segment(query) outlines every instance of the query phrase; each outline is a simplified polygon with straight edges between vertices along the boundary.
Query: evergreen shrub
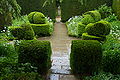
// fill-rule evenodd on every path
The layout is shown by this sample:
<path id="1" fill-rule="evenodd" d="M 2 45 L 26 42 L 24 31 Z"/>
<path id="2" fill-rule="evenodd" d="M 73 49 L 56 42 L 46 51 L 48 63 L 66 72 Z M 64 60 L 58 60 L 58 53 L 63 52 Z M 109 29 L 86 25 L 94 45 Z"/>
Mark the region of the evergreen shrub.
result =
<path id="1" fill-rule="evenodd" d="M 79 24 L 78 22 L 78 35 L 79 37 L 82 36 L 83 33 L 85 33 L 85 29 L 86 25 L 84 25 L 84 24 L 80 22 Z"/>
<path id="2" fill-rule="evenodd" d="M 13 36 L 17 38 L 19 40 L 30 40 L 34 39 L 34 32 L 30 24 L 26 23 L 27 24 L 23 24 L 20 26 L 11 26 L 9 29 Z"/>
<path id="3" fill-rule="evenodd" d="M 105 21 L 100 21 L 95 23 L 91 24 L 93 23 L 87 25 L 86 28 L 86 32 L 90 35 L 98 36 L 107 35 L 110 33 L 110 28 L 111 26 L 109 22 Z"/>
<path id="4" fill-rule="evenodd" d="M 40 36 L 40 37 L 43 36 L 50 36 L 52 32 L 50 30 L 50 25 L 48 24 L 30 24 L 32 27 L 35 33 L 35 35 Z"/>
<path id="5" fill-rule="evenodd" d="M 91 35 L 90 35 L 87 33 L 83 33 L 82 35 L 82 39 L 85 40 L 95 40 L 102 41 L 106 40 L 106 37 L 104 36 L 99 37 Z"/>
<path id="6" fill-rule="evenodd" d="M 35 24 L 45 24 L 45 17 L 43 13 L 39 12 L 30 12 L 32 13 L 28 14 L 28 19 L 30 23 Z"/>
<path id="7" fill-rule="evenodd" d="M 84 15 L 88 14 L 92 16 L 93 17 L 95 21 L 99 21 L 101 18 L 101 14 L 96 10 L 94 11 L 89 11 L 84 13 Z"/>
<path id="8" fill-rule="evenodd" d="M 45 41 L 31 40 L 26 40 L 24 41 L 20 41 L 22 42 L 18 45 L 20 46 L 17 46 L 17 49 L 19 53 L 18 62 L 21 63 L 31 63 L 31 65 L 38 68 L 37 71 L 39 74 L 44 75 L 42 74 L 47 74 L 48 69 L 51 67 L 51 56 L 52 52 L 51 49 L 51 45 L 49 41 Z"/>
<path id="9" fill-rule="evenodd" d="M 93 17 L 91 15 L 87 14 L 88 15 L 83 15 L 84 18 L 81 20 L 82 23 L 86 25 L 90 23 L 94 23 L 95 21 Z"/>
<path id="10" fill-rule="evenodd" d="M 95 72 L 98 72 L 101 66 L 102 55 L 102 51 L 101 44 L 96 40 L 74 40 L 73 39 L 71 48 L 70 61 L 70 65 L 73 73 L 76 74 L 87 75 L 91 75 Z"/>

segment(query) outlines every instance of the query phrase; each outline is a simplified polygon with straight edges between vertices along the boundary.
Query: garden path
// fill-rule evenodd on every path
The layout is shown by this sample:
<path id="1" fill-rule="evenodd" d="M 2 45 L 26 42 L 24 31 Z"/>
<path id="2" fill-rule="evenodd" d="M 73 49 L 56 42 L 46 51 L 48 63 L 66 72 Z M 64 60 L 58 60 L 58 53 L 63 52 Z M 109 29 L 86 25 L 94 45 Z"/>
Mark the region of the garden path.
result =
<path id="1" fill-rule="evenodd" d="M 70 72 L 70 68 L 69 59 L 71 48 L 71 42 L 72 40 L 76 40 L 78 38 L 70 37 L 69 37 L 67 33 L 67 29 L 64 23 L 60 22 L 61 18 L 58 16 L 56 19 L 57 22 L 54 24 L 54 31 L 52 36 L 48 37 L 42 37 L 38 39 L 41 40 L 47 40 L 51 42 L 52 50 L 52 58 L 51 56 L 52 62 L 52 66 L 50 71 L 51 71 L 47 80 L 77 80 Z"/>

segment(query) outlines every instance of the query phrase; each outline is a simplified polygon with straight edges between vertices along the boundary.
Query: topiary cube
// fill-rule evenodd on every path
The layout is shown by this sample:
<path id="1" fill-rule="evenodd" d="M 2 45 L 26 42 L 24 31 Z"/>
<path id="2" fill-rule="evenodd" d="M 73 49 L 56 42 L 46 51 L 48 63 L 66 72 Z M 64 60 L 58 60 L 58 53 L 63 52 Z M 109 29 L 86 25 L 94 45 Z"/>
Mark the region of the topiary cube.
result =
<path id="1" fill-rule="evenodd" d="M 85 31 L 86 24 L 85 26 L 84 24 L 80 22 L 79 24 L 78 22 L 78 35 L 80 38 Z"/>
<path id="2" fill-rule="evenodd" d="M 93 23 L 87 25 L 86 28 L 86 32 L 90 35 L 99 36 L 104 35 L 108 35 L 110 32 L 110 28 L 111 26 L 109 22 L 105 21 L 100 21 L 95 23 L 91 24 Z"/>
<path id="3" fill-rule="evenodd" d="M 84 18 L 81 20 L 82 23 L 86 25 L 90 23 L 94 23 L 95 21 L 93 17 L 91 15 L 87 14 L 88 15 L 83 15 Z"/>
<path id="4" fill-rule="evenodd" d="M 89 14 L 90 15 L 94 18 L 95 21 L 99 21 L 101 18 L 101 14 L 96 10 L 94 11 L 89 11 L 83 14 L 85 15 Z"/>
<path id="5" fill-rule="evenodd" d="M 49 41 L 45 41 L 33 40 L 26 40 L 24 41 L 20 41 L 22 42 L 18 45 L 20 46 L 17 46 L 17 49 L 19 53 L 18 62 L 21 63 L 31 63 L 31 65 L 38 68 L 37 70 L 39 74 L 40 73 L 42 75 L 47 74 L 48 69 L 51 67 L 51 56 L 52 52 L 51 49 L 51 45 Z"/>
<path id="6" fill-rule="evenodd" d="M 82 35 L 82 39 L 85 40 L 95 40 L 102 41 L 106 40 L 106 36 L 99 37 L 91 35 L 90 35 L 87 33 L 83 33 Z"/>
<path id="7" fill-rule="evenodd" d="M 17 38 L 19 40 L 30 40 L 34 39 L 34 32 L 31 26 L 29 25 L 31 24 L 24 24 L 20 26 L 11 26 L 9 29 L 13 36 Z"/>
<path id="8" fill-rule="evenodd" d="M 35 33 L 35 35 L 40 36 L 40 37 L 43 36 L 50 36 L 51 35 L 50 26 L 49 24 L 31 24 L 32 27 Z"/>
<path id="9" fill-rule="evenodd" d="M 30 12 L 32 13 L 28 14 L 28 19 L 30 23 L 37 24 L 45 24 L 45 17 L 43 13 L 39 12 Z"/>
<path id="10" fill-rule="evenodd" d="M 99 41 L 95 40 L 73 40 L 72 43 L 71 47 L 70 62 L 70 66 L 72 70 L 72 71 L 74 74 L 87 75 L 91 75 L 95 72 L 98 72 L 101 66 L 102 52 L 101 43 L 100 45 Z"/>

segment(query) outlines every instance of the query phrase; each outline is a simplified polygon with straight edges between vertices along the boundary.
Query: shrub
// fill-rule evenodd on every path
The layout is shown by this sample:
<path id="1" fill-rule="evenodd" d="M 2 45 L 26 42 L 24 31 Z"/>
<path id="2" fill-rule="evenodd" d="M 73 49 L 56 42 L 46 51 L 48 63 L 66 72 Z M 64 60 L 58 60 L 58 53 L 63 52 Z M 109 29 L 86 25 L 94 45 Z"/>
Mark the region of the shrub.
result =
<path id="1" fill-rule="evenodd" d="M 119 20 L 120 20 L 120 7 L 119 3 L 120 5 L 120 0 L 113 0 L 113 4 L 112 7 L 114 11 L 117 15 Z"/>
<path id="2" fill-rule="evenodd" d="M 94 40 L 103 41 L 107 38 L 105 36 L 101 37 L 97 37 L 97 36 L 90 35 L 87 33 L 83 33 L 82 35 L 82 39 L 85 40 Z"/>
<path id="3" fill-rule="evenodd" d="M 31 72 L 33 73 L 18 73 L 10 74 L 1 78 L 1 80 L 43 80 L 39 74 L 37 73 Z"/>
<path id="4" fill-rule="evenodd" d="M 72 71 L 74 74 L 89 75 L 93 74 L 94 72 L 98 72 L 99 68 L 100 70 L 102 55 L 102 50 L 101 45 L 98 41 L 94 40 L 73 40 L 72 43 L 71 49 L 70 60 L 70 64 Z"/>
<path id="5" fill-rule="evenodd" d="M 101 17 L 103 19 L 113 14 L 111 13 L 113 12 L 111 7 L 108 7 L 105 3 L 104 5 L 102 5 L 99 7 L 98 8 L 99 13 L 100 11 Z"/>
<path id="6" fill-rule="evenodd" d="M 31 12 L 28 16 L 28 21 L 29 19 L 30 23 L 37 24 L 44 24 L 45 22 L 45 17 L 43 13 L 39 12 Z"/>
<path id="7" fill-rule="evenodd" d="M 44 41 L 32 40 L 28 40 L 26 41 L 22 41 L 18 47 L 19 57 L 18 58 L 18 62 L 21 63 L 27 63 L 27 62 L 31 63 L 31 65 L 38 68 L 38 73 L 42 74 L 46 74 L 51 65 L 51 59 L 50 59 L 52 51 L 51 53 L 51 46 L 49 41 Z"/>
<path id="8" fill-rule="evenodd" d="M 103 61 L 103 71 L 107 72 L 111 72 L 113 74 L 120 74 L 120 50 L 115 49 L 113 50 L 106 51 L 104 52 Z M 120 44 L 120 43 L 119 42 L 119 44 Z M 120 48 L 120 47 L 119 46 L 119 48 Z"/>
<path id="9" fill-rule="evenodd" d="M 68 31 L 68 35 L 70 36 L 74 36 L 78 37 L 78 23 L 82 21 L 80 20 L 84 17 L 80 16 L 76 16 L 71 18 L 66 22 L 66 24 Z"/>
<path id="10" fill-rule="evenodd" d="M 2 40 L 3 41 L 7 41 L 8 39 L 7 35 L 4 33 L 0 33 L 0 42 Z"/>
<path id="11" fill-rule="evenodd" d="M 45 1 L 47 0 L 17 0 L 17 2 L 21 7 L 22 8 L 21 12 L 23 15 L 28 14 L 33 11 L 36 11 L 41 12 L 45 14 L 45 16 L 49 16 L 50 18 L 55 19 L 56 17 L 56 0 L 50 0 L 50 2 L 47 1 L 49 0 Z M 26 5 L 25 6 L 25 4 L 26 4 Z"/>
<path id="12" fill-rule="evenodd" d="M 20 40 L 21 39 L 30 40 L 34 39 L 34 32 L 30 24 L 24 24 L 20 26 L 11 26 L 9 29 L 13 36 Z"/>
<path id="13" fill-rule="evenodd" d="M 5 57 L 6 56 L 7 57 L 11 55 L 16 53 L 16 52 L 13 45 L 10 43 L 6 41 L 0 41 L 0 57 Z"/>
<path id="14" fill-rule="evenodd" d="M 86 25 L 90 23 L 94 23 L 95 21 L 93 17 L 91 15 L 87 14 L 88 15 L 83 15 L 84 18 L 81 20 L 82 23 Z"/>
<path id="15" fill-rule="evenodd" d="M 86 25 L 85 25 L 80 22 L 79 24 L 78 22 L 78 28 L 77 26 L 78 30 L 78 35 L 79 37 L 83 35 L 81 34 L 85 32 L 85 29 Z"/>
<path id="16" fill-rule="evenodd" d="M 100 72 L 100 73 L 94 76 L 88 76 L 83 79 L 85 80 L 120 80 L 120 75 L 114 75 L 110 73 L 102 72 Z"/>
<path id="17" fill-rule="evenodd" d="M 32 27 L 35 33 L 35 35 L 42 36 L 50 36 L 52 32 L 50 30 L 50 26 L 47 24 L 30 24 Z"/>
<path id="18" fill-rule="evenodd" d="M 105 21 L 101 21 L 97 22 L 93 24 L 92 23 L 87 25 L 86 28 L 86 32 L 90 35 L 99 36 L 104 35 L 108 35 L 110 32 L 110 28 L 111 26 L 109 22 Z"/>
<path id="19" fill-rule="evenodd" d="M 96 10 L 94 11 L 89 11 L 84 13 L 84 15 L 88 14 L 92 16 L 93 17 L 95 21 L 99 21 L 101 18 L 101 14 Z"/>

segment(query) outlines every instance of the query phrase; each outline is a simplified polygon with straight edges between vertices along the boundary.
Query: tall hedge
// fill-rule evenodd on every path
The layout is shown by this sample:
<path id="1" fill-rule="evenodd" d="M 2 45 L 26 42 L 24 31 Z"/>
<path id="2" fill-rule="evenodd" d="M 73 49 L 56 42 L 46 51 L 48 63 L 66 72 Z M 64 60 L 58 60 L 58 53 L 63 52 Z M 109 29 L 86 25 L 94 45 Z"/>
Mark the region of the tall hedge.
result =
<path id="1" fill-rule="evenodd" d="M 52 18 L 53 19 L 55 19 L 56 15 L 56 1 L 55 0 L 52 2 L 53 1 L 49 1 L 51 2 L 44 5 L 44 2 L 47 0 L 17 0 L 18 4 L 21 6 L 22 10 L 22 14 L 29 14 L 30 12 L 37 11 L 41 12 L 45 14 L 45 16 L 48 16 Z"/>
<path id="2" fill-rule="evenodd" d="M 113 5 L 112 6 L 114 10 L 114 11 L 117 15 L 119 20 L 120 20 L 120 0 L 113 0 Z"/>
<path id="3" fill-rule="evenodd" d="M 98 71 L 100 68 L 102 57 L 102 50 L 101 45 L 98 41 L 94 40 L 74 40 L 73 39 L 71 48 L 70 61 L 70 65 L 73 73 L 75 74 L 86 75 L 90 75 L 94 73 L 94 72 L 98 72 Z"/>
<path id="4" fill-rule="evenodd" d="M 37 70 L 39 74 L 40 73 L 42 75 L 47 74 L 48 69 L 51 67 L 51 56 L 52 52 L 51 49 L 51 45 L 49 41 L 45 41 L 33 40 L 25 40 L 23 41 L 22 41 L 18 47 L 17 48 L 17 49 L 19 53 L 18 62 L 21 63 L 31 63 L 31 65 L 38 68 Z"/>
<path id="5" fill-rule="evenodd" d="M 101 5 L 105 4 L 105 2 L 108 6 L 112 4 L 112 0 L 80 0 L 82 1 L 78 0 L 63 0 L 61 4 L 61 14 L 62 20 L 63 22 L 67 21 L 70 17 L 74 16 L 79 15 L 87 11 L 93 10 L 94 9 L 100 6 Z"/>

